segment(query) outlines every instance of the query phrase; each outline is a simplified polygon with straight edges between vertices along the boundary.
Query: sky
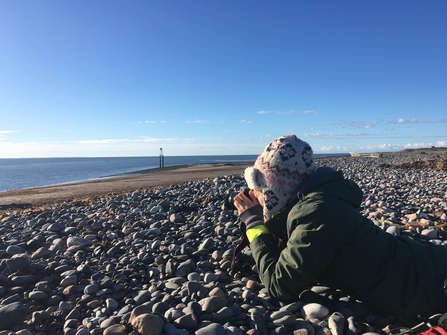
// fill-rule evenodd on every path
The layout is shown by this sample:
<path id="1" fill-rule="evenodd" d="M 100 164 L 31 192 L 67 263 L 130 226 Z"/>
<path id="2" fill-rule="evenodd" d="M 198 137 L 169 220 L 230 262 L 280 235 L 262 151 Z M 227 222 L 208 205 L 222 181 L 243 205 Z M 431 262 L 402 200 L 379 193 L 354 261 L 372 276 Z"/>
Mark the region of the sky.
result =
<path id="1" fill-rule="evenodd" d="M 260 154 L 267 144 L 281 135 L 294 134 L 311 145 L 315 153 L 381 152 L 433 146 L 447 147 L 447 2 L 443 0 L 396 0 L 392 1 L 360 0 L 275 1 L 257 0 L 133 0 L 5 1 L 0 1 L 0 158 L 37 157 L 83 157 L 158 156 L 161 147 L 165 156 Z"/>

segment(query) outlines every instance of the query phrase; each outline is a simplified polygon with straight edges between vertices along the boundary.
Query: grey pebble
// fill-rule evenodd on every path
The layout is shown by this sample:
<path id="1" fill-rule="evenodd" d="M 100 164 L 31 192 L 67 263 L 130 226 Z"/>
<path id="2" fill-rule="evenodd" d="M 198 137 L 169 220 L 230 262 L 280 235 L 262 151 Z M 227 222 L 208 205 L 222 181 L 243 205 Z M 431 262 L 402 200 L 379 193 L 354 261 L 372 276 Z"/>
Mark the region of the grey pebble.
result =
<path id="1" fill-rule="evenodd" d="M 7 254 L 13 256 L 11 255 L 23 254 L 25 253 L 25 249 L 19 246 L 15 245 L 11 245 L 6 248 L 6 252 Z"/>
<path id="2" fill-rule="evenodd" d="M 92 334 L 87 328 L 83 328 L 79 330 L 74 334 L 77 335 L 92 335 Z"/>
<path id="3" fill-rule="evenodd" d="M 184 315 L 181 311 L 175 308 L 169 308 L 164 314 L 164 316 L 168 322 L 172 322 L 177 319 Z"/>
<path id="4" fill-rule="evenodd" d="M 329 309 L 324 306 L 320 304 L 316 303 L 311 303 L 303 306 L 301 310 L 301 315 L 304 317 L 312 318 L 321 319 L 325 318 L 329 313 Z"/>
<path id="5" fill-rule="evenodd" d="M 424 229 L 423 231 L 422 229 L 421 235 L 424 236 L 429 239 L 437 239 L 438 237 L 438 233 L 436 229 Z"/>
<path id="6" fill-rule="evenodd" d="M 105 329 L 104 330 L 103 335 L 127 335 L 126 327 L 124 325 L 116 324 L 111 326 L 110 326 Z"/>
<path id="7" fill-rule="evenodd" d="M 273 321 L 274 324 L 288 326 L 286 327 L 291 327 L 295 325 L 296 323 L 296 317 L 292 312 L 285 310 L 281 311 L 273 312 L 270 316 Z"/>
<path id="8" fill-rule="evenodd" d="M 212 323 L 210 324 L 197 330 L 194 334 L 197 335 L 225 335 L 226 332 L 224 327 L 221 324 L 217 323 Z"/>
<path id="9" fill-rule="evenodd" d="M 28 309 L 25 305 L 20 302 L 14 302 L 1 307 L 0 308 L 0 330 L 7 330 L 16 325 L 20 325 L 25 319 L 28 313 Z"/>
<path id="10" fill-rule="evenodd" d="M 140 305 L 150 300 L 151 298 L 151 293 L 147 291 L 143 290 L 142 290 L 138 292 L 138 293 L 134 298 L 135 303 L 136 305 Z"/>
<path id="11" fill-rule="evenodd" d="M 188 335 L 189 333 L 187 330 L 183 329 L 177 329 L 172 323 L 168 323 L 164 326 L 163 330 L 169 335 Z"/>
<path id="12" fill-rule="evenodd" d="M 29 298 L 33 300 L 44 300 L 48 298 L 48 294 L 46 292 L 40 291 L 33 291 L 28 294 Z"/>
<path id="13" fill-rule="evenodd" d="M 244 334 L 242 330 L 240 328 L 233 326 L 230 326 L 226 327 L 226 335 L 242 335 Z"/>
<path id="14" fill-rule="evenodd" d="M 400 229 L 396 226 L 389 226 L 386 230 L 386 232 L 392 235 L 396 236 L 400 236 Z"/>
<path id="15" fill-rule="evenodd" d="M 213 314 L 213 318 L 215 322 L 221 323 L 222 321 L 231 317 L 234 316 L 233 310 L 230 307 L 226 306 Z"/>
<path id="16" fill-rule="evenodd" d="M 200 280 L 200 274 L 196 272 L 192 272 L 190 273 L 189 273 L 187 277 L 188 281 L 195 281 L 199 282 Z"/>
<path id="17" fill-rule="evenodd" d="M 6 264 L 9 270 L 9 271 L 14 272 L 25 269 L 26 268 L 31 264 L 31 258 L 29 255 L 25 254 L 13 254 L 13 255 L 10 259 L 6 260 Z"/>
<path id="18" fill-rule="evenodd" d="M 193 314 L 185 314 L 174 321 L 174 325 L 178 328 L 181 329 L 194 330 L 196 329 L 198 325 L 198 321 L 197 317 Z"/>
<path id="19" fill-rule="evenodd" d="M 333 335 L 343 335 L 345 334 L 346 326 L 346 320 L 342 314 L 338 312 L 335 312 L 329 317 L 328 322 L 328 327 Z"/>
<path id="20" fill-rule="evenodd" d="M 115 318 L 111 317 L 109 318 L 108 318 L 104 320 L 100 323 L 100 328 L 106 328 L 116 324 Z"/>
<path id="21" fill-rule="evenodd" d="M 209 313 L 214 313 L 220 310 L 220 309 L 228 304 L 228 300 L 220 297 L 214 296 L 215 297 L 211 297 L 205 298 L 199 301 L 199 303 L 202 307 L 202 311 Z"/>

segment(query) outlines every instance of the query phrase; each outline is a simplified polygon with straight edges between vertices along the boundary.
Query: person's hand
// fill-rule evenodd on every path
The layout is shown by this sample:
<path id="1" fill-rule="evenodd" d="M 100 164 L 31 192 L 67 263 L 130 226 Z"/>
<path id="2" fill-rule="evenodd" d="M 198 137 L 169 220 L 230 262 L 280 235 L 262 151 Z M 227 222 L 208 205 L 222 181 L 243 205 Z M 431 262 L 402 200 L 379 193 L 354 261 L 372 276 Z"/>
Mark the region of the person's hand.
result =
<path id="1" fill-rule="evenodd" d="M 256 193 L 252 189 L 248 193 L 248 197 L 244 192 L 240 192 L 234 199 L 234 204 L 239 214 L 240 219 L 245 223 L 245 228 L 248 229 L 257 225 L 264 225 L 263 212 L 263 207 L 259 201 Z"/>
<path id="2" fill-rule="evenodd" d="M 244 191 L 241 191 L 238 195 L 234 197 L 234 204 L 237 210 L 239 215 L 241 214 L 249 208 L 260 204 L 253 190 L 249 190 L 248 195 L 248 197 Z"/>

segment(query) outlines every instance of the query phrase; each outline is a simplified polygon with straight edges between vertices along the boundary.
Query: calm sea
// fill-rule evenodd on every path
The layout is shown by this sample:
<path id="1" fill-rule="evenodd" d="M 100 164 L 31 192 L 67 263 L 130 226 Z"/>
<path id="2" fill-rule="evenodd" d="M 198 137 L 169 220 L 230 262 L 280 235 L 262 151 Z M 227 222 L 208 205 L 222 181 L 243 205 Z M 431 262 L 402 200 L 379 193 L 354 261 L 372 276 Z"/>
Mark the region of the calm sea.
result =
<path id="1" fill-rule="evenodd" d="M 136 157 L 84 158 L 33 158 L 11 159 L 0 159 L 0 192 L 10 190 L 43 186 L 68 183 L 79 181 L 95 179 L 147 169 L 156 168 L 160 167 L 160 160 L 158 156 L 155 157 Z M 164 157 L 164 167 L 179 165 L 192 165 L 208 163 L 254 161 L 258 155 L 237 155 L 231 156 L 180 156 Z M 332 155 L 320 155 L 316 154 L 315 157 L 324 156 L 334 156 Z"/>

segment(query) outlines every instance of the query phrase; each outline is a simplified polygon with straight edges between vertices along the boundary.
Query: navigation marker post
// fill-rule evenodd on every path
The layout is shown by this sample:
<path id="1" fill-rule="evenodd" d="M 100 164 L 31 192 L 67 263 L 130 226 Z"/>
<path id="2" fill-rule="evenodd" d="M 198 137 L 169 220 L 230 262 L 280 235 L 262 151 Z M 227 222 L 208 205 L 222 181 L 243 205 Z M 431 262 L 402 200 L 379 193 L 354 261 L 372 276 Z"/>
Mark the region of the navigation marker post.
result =
<path id="1" fill-rule="evenodd" d="M 160 148 L 160 159 L 159 157 L 160 161 L 160 168 L 162 168 L 163 167 L 164 169 L 164 159 L 163 150 L 164 149 Z"/>

